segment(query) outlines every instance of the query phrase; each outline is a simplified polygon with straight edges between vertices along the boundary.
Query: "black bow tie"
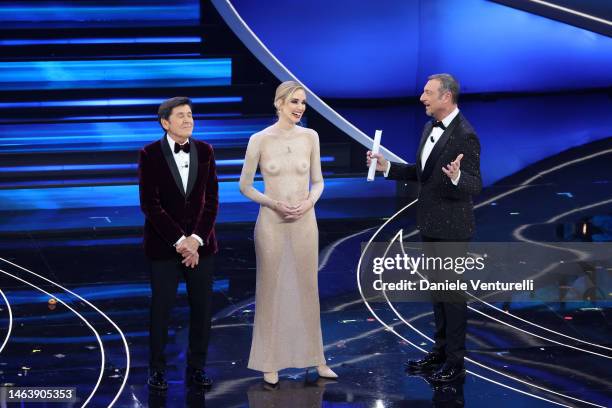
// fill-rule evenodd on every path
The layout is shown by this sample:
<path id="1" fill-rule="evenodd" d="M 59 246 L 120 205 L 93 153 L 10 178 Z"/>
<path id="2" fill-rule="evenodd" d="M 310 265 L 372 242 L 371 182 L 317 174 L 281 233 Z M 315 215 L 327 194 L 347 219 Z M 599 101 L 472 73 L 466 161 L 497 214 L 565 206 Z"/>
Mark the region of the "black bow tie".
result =
<path id="1" fill-rule="evenodd" d="M 175 142 L 174 149 L 174 153 L 179 153 L 181 150 L 185 152 L 185 153 L 189 153 L 190 149 L 190 143 L 188 142 L 181 145 Z"/>
<path id="2" fill-rule="evenodd" d="M 433 122 L 432 120 L 432 125 L 435 129 L 435 127 L 439 127 L 443 130 L 446 130 L 446 126 L 440 121 L 438 121 L 434 120 Z"/>

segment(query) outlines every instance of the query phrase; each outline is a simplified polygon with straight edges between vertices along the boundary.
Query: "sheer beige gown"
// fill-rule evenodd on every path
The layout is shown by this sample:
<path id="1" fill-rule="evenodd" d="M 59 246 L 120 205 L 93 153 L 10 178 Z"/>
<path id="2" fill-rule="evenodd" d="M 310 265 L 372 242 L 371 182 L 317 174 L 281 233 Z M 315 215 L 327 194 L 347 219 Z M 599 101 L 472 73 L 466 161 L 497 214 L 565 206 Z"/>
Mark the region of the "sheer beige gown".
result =
<path id="1" fill-rule="evenodd" d="M 310 129 L 296 126 L 289 130 L 283 130 L 273 125 L 250 137 L 240 180 L 240 190 L 247 197 L 261 205 L 254 232 L 257 270 L 255 320 L 248 368 L 264 372 L 271 372 L 290 367 L 301 368 L 325 364 L 321 333 L 317 275 L 318 271 L 318 231 L 314 208 L 309 209 L 299 220 L 285 221 L 273 208 L 277 200 L 294 205 L 307 198 L 316 203 L 323 190 L 318 133 Z M 266 190 L 262 193 L 252 186 L 258 164 L 263 177 Z"/>

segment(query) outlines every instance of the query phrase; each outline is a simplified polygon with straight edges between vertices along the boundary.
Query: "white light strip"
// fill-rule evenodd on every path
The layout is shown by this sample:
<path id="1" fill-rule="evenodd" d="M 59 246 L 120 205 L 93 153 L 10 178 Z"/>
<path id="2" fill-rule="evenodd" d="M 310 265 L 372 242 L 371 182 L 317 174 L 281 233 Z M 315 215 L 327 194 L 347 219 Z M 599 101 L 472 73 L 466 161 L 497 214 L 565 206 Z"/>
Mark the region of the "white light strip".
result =
<path id="1" fill-rule="evenodd" d="M 527 0 L 527 1 L 552 8 L 571 14 L 588 19 L 608 25 L 612 27 L 612 22 L 601 18 L 571 9 L 566 7 L 551 3 L 541 0 Z"/>
<path id="2" fill-rule="evenodd" d="M 12 329 L 13 319 L 11 307 L 9 302 L 7 298 L 4 293 L 0 289 L 0 294 L 4 300 L 7 306 L 9 321 L 6 337 L 0 347 L 0 354 L 3 351 L 8 341 L 11 334 Z"/>
<path id="3" fill-rule="evenodd" d="M 293 73 L 277 59 L 274 55 L 263 43 L 240 16 L 229 0 L 212 0 L 213 4 L 226 23 L 243 43 L 264 66 L 281 81 L 294 80 L 301 83 Z M 306 91 L 309 105 L 333 124 L 352 138 L 367 148 L 371 148 L 374 140 L 359 129 L 334 110 L 315 94 L 306 86 L 303 85 Z M 380 149 L 387 159 L 391 159 L 398 162 L 405 163 L 403 159 L 381 145 Z"/>
<path id="4" fill-rule="evenodd" d="M 331 255 L 336 248 L 344 242 L 352 238 L 365 233 L 376 228 L 377 227 L 371 227 L 342 238 L 332 243 L 322 250 L 322 259 L 319 263 L 318 271 L 319 271 L 325 267 Z"/>
<path id="5" fill-rule="evenodd" d="M 117 331 L 121 337 L 124 345 L 126 356 L 126 367 L 123 380 L 120 388 L 111 402 L 107 407 L 112 407 L 120 396 L 126 384 L 129 375 L 130 367 L 130 353 L 128 344 L 124 334 L 115 322 L 111 319 L 102 311 L 90 302 L 81 296 L 57 283 L 45 277 L 0 257 L 0 261 L 3 261 L 20 269 L 36 276 L 54 285 L 71 294 L 79 299 L 95 310 L 105 318 Z"/>
<path id="6" fill-rule="evenodd" d="M 95 329 L 84 316 L 83 316 L 59 298 L 56 297 L 50 293 L 39 287 L 19 277 L 0 269 L 0 272 L 12 277 L 40 291 L 45 294 L 51 298 L 55 299 L 66 307 L 74 313 L 91 329 L 95 336 L 98 342 L 100 348 L 101 358 L 101 363 L 100 372 L 96 383 L 92 391 L 86 400 L 81 407 L 85 407 L 89 402 L 97 390 L 102 380 L 105 364 L 105 354 L 103 345 L 100 337 L 98 333 Z"/>
<path id="7" fill-rule="evenodd" d="M 608 200 L 601 201 L 577 208 L 571 210 L 563 213 L 551 218 L 545 222 L 547 224 L 552 223 L 571 214 L 593 208 L 599 206 L 607 204 L 612 203 L 612 199 L 608 199 Z"/>
<path id="8" fill-rule="evenodd" d="M 343 310 L 349 307 L 353 306 L 357 304 L 361 304 L 362 302 L 361 298 L 355 300 L 346 302 L 338 305 L 328 311 L 322 313 L 329 313 L 338 312 Z"/>

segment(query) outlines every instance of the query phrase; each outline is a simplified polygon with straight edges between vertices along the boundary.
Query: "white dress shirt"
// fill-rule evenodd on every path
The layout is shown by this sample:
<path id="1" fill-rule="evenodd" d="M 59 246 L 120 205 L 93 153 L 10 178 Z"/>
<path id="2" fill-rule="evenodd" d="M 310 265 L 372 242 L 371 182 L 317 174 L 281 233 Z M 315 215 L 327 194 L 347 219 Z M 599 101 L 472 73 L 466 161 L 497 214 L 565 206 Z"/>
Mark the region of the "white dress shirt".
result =
<path id="1" fill-rule="evenodd" d="M 182 150 L 177 153 L 174 153 L 174 148 L 176 143 L 171 137 L 167 135 L 167 139 L 175 161 L 178 168 L 182 183 L 184 191 L 186 193 L 189 173 L 189 167 L 190 155 Z"/>
<path id="2" fill-rule="evenodd" d="M 182 150 L 177 153 L 174 153 L 174 148 L 176 143 L 170 136 L 166 135 L 167 140 L 168 142 L 180 175 L 183 188 L 185 193 L 187 190 L 187 188 L 189 173 L 190 155 Z M 198 242 L 202 246 L 204 241 L 196 234 L 191 234 Z M 179 238 L 175 244 L 175 247 L 182 242 L 186 238 L 184 235 Z M 195 146 L 191 146 L 191 148 L 195 148 Z"/>
<path id="3" fill-rule="evenodd" d="M 433 127 L 424 144 L 421 153 L 421 170 L 423 170 L 430 155 L 435 145 L 438 141 L 442 135 L 444 131 L 439 127 Z M 444 125 L 446 129 L 459 113 L 459 109 L 455 108 L 453 111 L 442 120 L 443 125 Z M 461 171 L 459 169 L 458 175 L 456 179 L 451 181 L 455 186 L 458 185 L 459 180 L 461 175 Z M 389 173 L 391 166 L 391 162 L 387 161 L 387 170 L 384 172 L 384 176 L 387 177 Z"/>

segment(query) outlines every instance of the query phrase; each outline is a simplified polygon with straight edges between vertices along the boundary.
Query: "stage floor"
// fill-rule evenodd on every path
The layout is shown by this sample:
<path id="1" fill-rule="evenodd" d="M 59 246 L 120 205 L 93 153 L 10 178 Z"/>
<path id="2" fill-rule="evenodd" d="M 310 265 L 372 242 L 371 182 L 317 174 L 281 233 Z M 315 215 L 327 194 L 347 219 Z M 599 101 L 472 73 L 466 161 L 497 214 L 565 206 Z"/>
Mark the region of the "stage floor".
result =
<path id="1" fill-rule="evenodd" d="M 371 206 L 371 217 L 319 221 L 321 250 L 319 280 L 323 337 L 328 364 L 341 376 L 337 382 L 318 379 L 313 371 L 291 370 L 282 371 L 279 389 L 266 389 L 259 374 L 246 368 L 250 346 L 254 307 L 255 265 L 251 223 L 225 223 L 217 226 L 221 249 L 217 259 L 213 301 L 215 310 L 207 371 L 216 383 L 206 393 L 184 386 L 185 347 L 187 339 L 188 312 L 184 286 L 180 287 L 171 323 L 168 357 L 169 392 L 162 394 L 150 393 L 145 383 L 147 378 L 148 308 L 149 294 L 147 264 L 140 247 L 138 230 L 84 231 L 70 235 L 20 232 L 0 235 L 0 288 L 5 297 L 0 300 L 0 383 L 21 386 L 76 387 L 78 402 L 62 406 L 102 406 L 141 407 L 147 406 L 276 407 L 459 407 L 611 406 L 612 399 L 612 354 L 609 281 L 603 280 L 599 299 L 561 303 L 473 303 L 468 316 L 468 374 L 464 381 L 436 388 L 422 377 L 406 375 L 403 368 L 404 361 L 423 355 L 419 348 L 429 349 L 433 325 L 431 306 L 426 303 L 395 303 L 395 310 L 385 303 L 370 303 L 370 311 L 357 291 L 356 268 L 362 243 L 368 241 L 399 204 Z M 483 192 L 476 204 L 478 230 L 475 241 L 556 241 L 582 238 L 565 233 L 569 226 L 612 214 L 612 148 L 599 143 L 596 147 L 576 149 L 535 165 Z M 409 209 L 385 228 L 387 237 L 400 228 L 407 232 L 413 231 L 414 211 Z M 611 240 L 605 228 L 598 235 L 600 241 Z"/>

